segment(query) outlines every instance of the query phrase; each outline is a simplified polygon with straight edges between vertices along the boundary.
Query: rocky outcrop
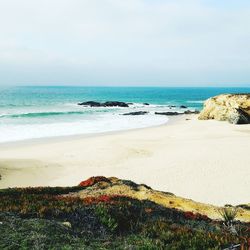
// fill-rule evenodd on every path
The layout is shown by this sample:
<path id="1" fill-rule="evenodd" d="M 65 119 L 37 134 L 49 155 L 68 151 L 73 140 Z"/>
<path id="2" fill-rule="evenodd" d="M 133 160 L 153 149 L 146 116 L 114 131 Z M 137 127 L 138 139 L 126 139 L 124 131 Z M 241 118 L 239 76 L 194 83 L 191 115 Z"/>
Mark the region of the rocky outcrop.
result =
<path id="1" fill-rule="evenodd" d="M 93 101 L 88 101 L 86 102 L 78 103 L 78 105 L 86 106 L 95 107 L 100 107 L 101 105 L 101 103 Z"/>
<path id="2" fill-rule="evenodd" d="M 88 101 L 86 102 L 78 103 L 78 105 L 93 107 L 129 107 L 129 104 L 124 102 L 114 101 L 108 101 L 103 103 L 94 101 Z"/>
<path id="3" fill-rule="evenodd" d="M 249 124 L 250 122 L 250 94 L 223 94 L 207 99 L 204 104 L 204 108 L 201 112 L 198 119 L 203 120 L 214 119 L 220 121 L 227 121 L 234 124 Z"/>
<path id="4" fill-rule="evenodd" d="M 233 111 L 235 112 L 232 112 L 228 119 L 229 122 L 235 124 L 250 124 L 250 115 L 246 112 L 240 108 L 238 108 Z"/>
<path id="5" fill-rule="evenodd" d="M 144 115 L 150 113 L 146 111 L 138 111 L 136 112 L 131 112 L 122 114 L 125 115 L 134 115 L 132 116 L 139 115 Z"/>
<path id="6" fill-rule="evenodd" d="M 109 101 L 102 104 L 104 107 L 117 107 L 115 106 L 120 107 L 129 107 L 129 105 L 128 104 L 124 102 L 114 101 Z"/>

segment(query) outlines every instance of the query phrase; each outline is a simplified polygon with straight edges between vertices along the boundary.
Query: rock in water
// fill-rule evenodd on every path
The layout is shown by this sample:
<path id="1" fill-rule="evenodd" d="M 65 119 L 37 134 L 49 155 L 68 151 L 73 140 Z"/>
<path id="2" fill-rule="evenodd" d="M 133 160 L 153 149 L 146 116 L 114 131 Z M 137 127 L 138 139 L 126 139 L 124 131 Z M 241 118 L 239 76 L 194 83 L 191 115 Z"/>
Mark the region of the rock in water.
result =
<path id="1" fill-rule="evenodd" d="M 101 105 L 101 103 L 93 101 L 88 101 L 86 102 L 78 103 L 78 105 L 88 106 L 93 107 L 100 107 Z"/>
<path id="2" fill-rule="evenodd" d="M 246 94 L 224 94 L 213 97 L 205 101 L 203 110 L 201 112 L 198 118 L 202 120 L 214 119 L 220 121 L 227 121 L 234 124 L 249 124 L 250 122 L 250 94 L 248 93 Z"/>
<path id="3" fill-rule="evenodd" d="M 192 114 L 197 114 L 201 113 L 197 110 L 191 111 L 192 110 L 187 110 L 182 113 L 176 112 L 155 112 L 156 115 L 164 115 L 171 116 L 180 115 L 187 114 L 185 115 Z"/>
<path id="4" fill-rule="evenodd" d="M 125 113 L 122 115 L 144 115 L 149 113 L 146 111 L 137 111 L 135 112 Z"/>
<path id="5" fill-rule="evenodd" d="M 156 115 L 165 115 L 169 116 L 180 115 L 184 113 L 172 112 L 155 112 Z"/>
<path id="6" fill-rule="evenodd" d="M 78 103 L 78 105 L 93 107 L 129 107 L 129 105 L 128 104 L 124 102 L 114 101 L 108 101 L 103 103 L 94 101 L 88 101 L 86 102 Z"/>
<path id="7" fill-rule="evenodd" d="M 114 101 L 110 101 L 106 102 L 102 104 L 101 105 L 105 107 L 129 107 L 129 105 L 128 104 L 124 102 Z"/>

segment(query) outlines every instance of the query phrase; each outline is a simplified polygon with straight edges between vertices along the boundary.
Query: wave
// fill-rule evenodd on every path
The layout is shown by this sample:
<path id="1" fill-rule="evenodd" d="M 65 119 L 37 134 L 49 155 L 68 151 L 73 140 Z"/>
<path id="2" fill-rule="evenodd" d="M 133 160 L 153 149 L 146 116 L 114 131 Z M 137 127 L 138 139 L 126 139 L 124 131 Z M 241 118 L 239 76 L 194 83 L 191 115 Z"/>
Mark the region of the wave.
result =
<path id="1" fill-rule="evenodd" d="M 73 111 L 61 112 L 57 111 L 59 112 L 32 112 L 28 113 L 14 114 L 4 114 L 0 115 L 0 118 L 7 118 L 5 117 L 12 118 L 29 118 L 44 117 L 53 116 L 70 115 L 79 115 L 88 113 L 90 112 L 82 111 Z"/>
<path id="2" fill-rule="evenodd" d="M 157 116 L 153 114 L 149 114 L 145 116 L 131 116 L 115 115 L 111 113 L 104 116 L 100 116 L 99 119 L 90 119 L 74 121 L 75 120 L 69 120 L 61 121 L 53 118 L 53 122 L 47 121 L 44 123 L 33 123 L 33 122 L 25 124 L 16 124 L 0 123 L 0 143 L 5 142 L 12 141 L 16 141 L 29 139 L 36 138 L 49 137 L 62 136 L 82 134 L 91 134 L 125 130 L 139 128 L 154 126 L 163 124 L 167 122 L 168 118 L 164 116 Z"/>
<path id="3" fill-rule="evenodd" d="M 0 119 L 3 118 L 39 118 L 57 116 L 79 115 L 88 115 L 100 113 L 118 112 L 122 109 L 118 107 L 95 107 L 97 108 L 91 107 L 81 107 L 81 110 L 77 110 L 59 111 L 37 111 L 39 110 L 28 111 L 18 112 L 17 110 L 13 112 L 7 113 L 6 112 L 0 113 Z M 142 103 L 134 103 L 130 105 L 130 109 L 136 108 L 145 108 L 149 109 L 156 108 L 160 108 L 169 107 L 166 105 L 158 105 L 154 104 L 146 105 Z M 68 103 L 64 106 L 76 106 L 76 104 Z"/>
<path id="4" fill-rule="evenodd" d="M 21 107 L 33 107 L 37 105 L 32 104 L 6 104 L 0 103 L 0 108 L 6 108 Z"/>

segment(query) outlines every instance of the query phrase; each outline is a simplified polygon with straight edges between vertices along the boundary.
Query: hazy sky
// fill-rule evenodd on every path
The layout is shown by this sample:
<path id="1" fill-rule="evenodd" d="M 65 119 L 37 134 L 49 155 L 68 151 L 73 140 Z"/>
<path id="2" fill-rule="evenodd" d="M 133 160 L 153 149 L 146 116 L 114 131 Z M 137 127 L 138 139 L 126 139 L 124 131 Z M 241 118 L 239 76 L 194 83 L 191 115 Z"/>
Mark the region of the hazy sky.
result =
<path id="1" fill-rule="evenodd" d="M 207 85 L 219 86 L 226 85 L 250 85 L 250 0 L 245 0 L 0 0 L 0 85 L 17 84 L 44 84 L 59 85 L 63 84 L 108 85 L 164 85 L 168 86 Z"/>

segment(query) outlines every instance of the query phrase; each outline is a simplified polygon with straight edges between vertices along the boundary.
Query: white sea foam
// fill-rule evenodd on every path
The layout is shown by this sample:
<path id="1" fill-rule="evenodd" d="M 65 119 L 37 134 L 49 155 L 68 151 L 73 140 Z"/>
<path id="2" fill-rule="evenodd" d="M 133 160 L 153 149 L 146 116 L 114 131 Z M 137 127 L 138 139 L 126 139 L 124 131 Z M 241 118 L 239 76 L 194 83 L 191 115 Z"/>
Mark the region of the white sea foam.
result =
<path id="1" fill-rule="evenodd" d="M 83 120 L 71 122 L 60 122 L 40 124 L 0 124 L 0 142 L 16 141 L 34 138 L 61 136 L 83 134 L 99 133 L 113 131 L 125 130 L 137 128 L 141 128 L 163 124 L 163 123 L 167 122 L 168 118 L 164 116 L 158 116 L 151 114 L 146 115 L 142 116 L 125 116 L 114 113 L 116 114 L 97 115 L 91 118 L 87 118 Z"/>
<path id="2" fill-rule="evenodd" d="M 85 107 L 68 103 L 64 105 L 22 107 L 5 109 L 0 112 L 0 142 L 16 141 L 21 140 L 36 138 L 59 136 L 82 134 L 99 133 L 111 131 L 126 130 L 136 128 L 140 128 L 158 125 L 165 123 L 169 119 L 165 116 L 154 115 L 155 112 L 178 111 L 182 110 L 178 108 L 170 108 L 166 105 L 146 105 L 138 103 L 131 104 L 128 108 L 118 107 Z M 149 114 L 138 116 L 123 116 L 124 113 L 134 112 L 137 111 L 147 111 Z"/>

